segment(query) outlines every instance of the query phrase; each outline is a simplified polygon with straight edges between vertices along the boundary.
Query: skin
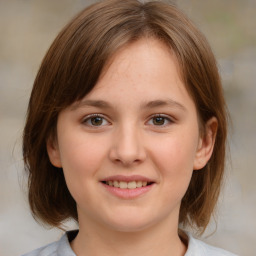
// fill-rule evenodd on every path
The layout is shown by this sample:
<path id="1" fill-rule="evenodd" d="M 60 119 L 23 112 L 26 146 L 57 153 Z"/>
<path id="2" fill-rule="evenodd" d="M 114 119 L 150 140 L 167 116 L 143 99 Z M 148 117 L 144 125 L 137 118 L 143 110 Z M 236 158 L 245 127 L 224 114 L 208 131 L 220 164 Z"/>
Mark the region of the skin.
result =
<path id="1" fill-rule="evenodd" d="M 217 126 L 216 118 L 211 118 L 205 126 L 205 134 L 201 136 L 199 129 L 197 110 L 180 77 L 177 62 L 174 54 L 162 42 L 152 39 L 142 39 L 118 51 L 94 88 L 81 102 L 75 103 L 60 113 L 58 119 L 56 140 L 49 140 L 47 144 L 48 153 L 53 166 L 62 167 L 68 187 L 77 204 L 80 232 L 71 244 L 74 251 L 78 256 L 87 255 L 126 255 L 184 255 L 186 251 L 186 244 L 182 242 L 178 235 L 178 219 L 181 201 L 188 187 L 193 171 L 199 171 L 208 161 L 212 153 Z M 152 187 L 147 193 L 132 199 L 124 199 L 109 193 L 100 181 L 111 175 L 141 175 L 155 182 Z M 101 114 L 96 119 L 90 114 Z M 162 115 L 158 119 L 154 115 Z"/>

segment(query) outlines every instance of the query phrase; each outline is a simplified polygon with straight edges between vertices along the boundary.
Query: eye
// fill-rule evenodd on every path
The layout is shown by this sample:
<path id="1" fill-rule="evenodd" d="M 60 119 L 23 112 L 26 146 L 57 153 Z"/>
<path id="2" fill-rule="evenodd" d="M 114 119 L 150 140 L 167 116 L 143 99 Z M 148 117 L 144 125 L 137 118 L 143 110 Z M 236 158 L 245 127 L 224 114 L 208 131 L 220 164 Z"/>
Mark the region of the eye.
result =
<path id="1" fill-rule="evenodd" d="M 172 119 L 171 118 L 161 114 L 157 114 L 159 115 L 156 115 L 152 117 L 151 118 L 148 123 L 151 125 L 158 126 L 165 126 L 171 123 L 173 123 Z"/>
<path id="2" fill-rule="evenodd" d="M 105 126 L 109 124 L 109 123 L 102 115 L 98 114 L 87 115 L 83 120 L 82 123 L 88 126 L 92 126 L 96 127 Z"/>

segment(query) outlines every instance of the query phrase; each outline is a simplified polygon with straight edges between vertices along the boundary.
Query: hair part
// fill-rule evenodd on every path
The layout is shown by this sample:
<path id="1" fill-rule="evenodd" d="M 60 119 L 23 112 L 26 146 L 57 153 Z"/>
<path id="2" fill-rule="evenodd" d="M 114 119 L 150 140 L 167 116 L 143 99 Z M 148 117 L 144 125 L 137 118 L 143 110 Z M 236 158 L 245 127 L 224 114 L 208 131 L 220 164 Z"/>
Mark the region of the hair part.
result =
<path id="1" fill-rule="evenodd" d="M 93 89 L 104 69 L 114 54 L 120 49 L 142 38 L 154 38 L 162 41 L 174 52 L 178 62 L 182 80 L 195 103 L 202 128 L 211 117 L 215 116 L 218 121 L 218 129 L 212 157 L 206 166 L 201 170 L 194 171 L 189 187 L 181 203 L 180 216 L 179 220 L 180 224 L 193 226 L 203 233 L 214 210 L 220 191 L 220 187 L 223 177 L 225 158 L 225 148 L 227 128 L 226 108 L 223 96 L 222 87 L 215 59 L 210 47 L 204 36 L 182 12 L 173 5 L 158 1 L 151 1 L 143 3 L 137 0 L 105 0 L 87 7 L 68 23 L 55 39 L 44 58 L 35 80 L 28 107 L 26 123 L 23 135 L 23 153 L 26 170 L 28 174 L 29 202 L 34 217 L 52 226 L 60 227 L 65 220 L 69 218 L 77 220 L 76 204 L 68 190 L 62 170 L 55 167 L 50 163 L 46 147 L 47 140 L 56 134 L 57 119 L 60 112 L 73 103 L 80 100 Z"/>

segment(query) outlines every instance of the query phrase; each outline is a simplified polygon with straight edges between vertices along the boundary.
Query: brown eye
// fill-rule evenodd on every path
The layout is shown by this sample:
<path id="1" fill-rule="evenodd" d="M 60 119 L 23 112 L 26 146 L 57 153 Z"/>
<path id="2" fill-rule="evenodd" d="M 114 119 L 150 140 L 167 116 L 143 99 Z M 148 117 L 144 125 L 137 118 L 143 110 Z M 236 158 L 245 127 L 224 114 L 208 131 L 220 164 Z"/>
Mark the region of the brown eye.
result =
<path id="1" fill-rule="evenodd" d="M 92 114 L 94 115 L 89 115 L 81 122 L 85 125 L 91 127 L 99 127 L 108 125 L 109 123 L 104 117 L 98 114 Z"/>
<path id="2" fill-rule="evenodd" d="M 153 124 L 156 125 L 164 125 L 166 120 L 166 118 L 162 117 L 154 117 L 153 120 Z"/>
<path id="3" fill-rule="evenodd" d="M 98 126 L 102 125 L 103 121 L 103 118 L 101 117 L 94 117 L 92 118 L 91 119 L 91 124 L 94 126 Z"/>
<path id="4" fill-rule="evenodd" d="M 157 115 L 152 116 L 148 122 L 146 123 L 153 126 L 165 127 L 172 124 L 173 123 L 174 123 L 173 119 L 168 115 L 161 114 L 157 114 Z"/>

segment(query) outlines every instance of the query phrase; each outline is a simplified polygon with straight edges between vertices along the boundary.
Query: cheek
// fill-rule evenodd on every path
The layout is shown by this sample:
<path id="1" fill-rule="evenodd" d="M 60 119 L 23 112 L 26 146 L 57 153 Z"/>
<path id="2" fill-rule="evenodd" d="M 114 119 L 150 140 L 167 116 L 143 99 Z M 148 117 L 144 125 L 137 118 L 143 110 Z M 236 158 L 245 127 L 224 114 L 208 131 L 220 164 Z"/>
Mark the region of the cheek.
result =
<path id="1" fill-rule="evenodd" d="M 100 140 L 98 141 L 92 140 L 84 135 L 82 136 L 70 136 L 69 138 L 65 138 L 65 140 L 59 140 L 63 142 L 60 146 L 60 153 L 63 170 L 65 177 L 67 185 L 72 195 L 76 198 L 79 194 L 83 193 L 82 190 L 86 190 L 90 185 L 91 180 L 95 181 L 97 179 L 95 178 L 104 158 L 106 149 L 105 148 Z"/>
<path id="2" fill-rule="evenodd" d="M 82 133 L 81 136 L 70 136 L 62 140 L 62 145 L 60 145 L 60 153 L 62 164 L 64 169 L 66 169 L 75 173 L 80 173 L 78 172 L 86 173 L 91 172 L 96 169 L 97 169 L 97 165 L 101 162 L 102 157 L 106 154 L 106 150 L 104 146 L 104 142 L 99 138 L 92 138 Z"/>
<path id="3" fill-rule="evenodd" d="M 181 138 L 174 137 L 166 138 L 162 141 L 154 144 L 154 148 L 151 152 L 155 161 L 157 161 L 157 166 L 165 166 L 166 171 L 171 172 L 179 169 L 179 173 L 180 172 L 193 169 L 193 163 L 196 153 L 197 144 L 195 140 L 190 138 L 186 138 L 186 136 L 181 136 Z"/>
<path id="4" fill-rule="evenodd" d="M 181 132 L 176 134 L 172 134 L 160 142 L 154 143 L 154 147 L 151 153 L 152 158 L 156 167 L 159 171 L 160 179 L 164 180 L 166 185 L 168 182 L 168 189 L 172 192 L 175 190 L 186 190 L 187 187 L 190 181 L 193 170 L 193 166 L 196 153 L 197 143 L 197 136 L 193 136 L 187 135 L 190 133 Z M 191 133 L 195 135 L 197 133 Z"/>

